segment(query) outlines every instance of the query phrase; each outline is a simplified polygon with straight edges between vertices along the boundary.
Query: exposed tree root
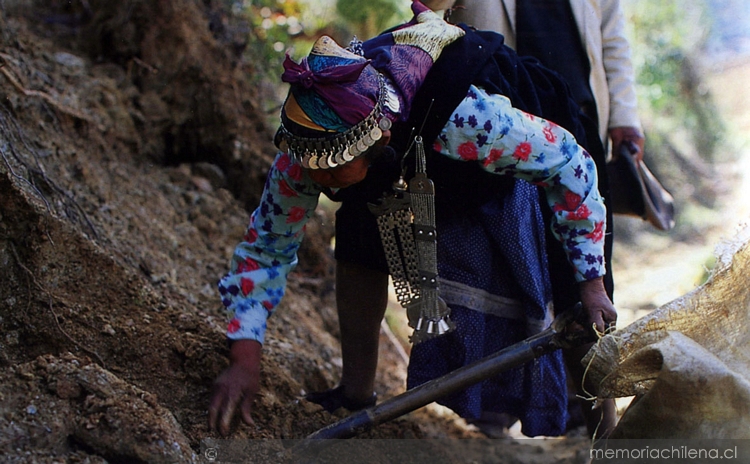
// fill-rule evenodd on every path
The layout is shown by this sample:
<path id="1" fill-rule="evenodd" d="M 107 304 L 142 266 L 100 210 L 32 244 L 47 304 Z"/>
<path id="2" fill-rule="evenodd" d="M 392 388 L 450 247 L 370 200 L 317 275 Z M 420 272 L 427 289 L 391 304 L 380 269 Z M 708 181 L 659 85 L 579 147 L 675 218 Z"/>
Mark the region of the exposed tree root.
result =
<path id="1" fill-rule="evenodd" d="M 40 284 L 31 270 L 23 264 L 18 254 L 12 241 L 8 242 L 11 251 L 18 265 L 26 272 L 33 283 L 39 290 L 48 296 L 48 309 L 53 318 L 57 328 L 71 343 L 93 356 L 98 360 L 100 366 L 106 369 L 106 365 L 103 360 L 96 351 L 84 345 L 76 340 L 65 331 L 60 324 L 58 316 L 54 309 L 52 301 L 55 296 Z"/>

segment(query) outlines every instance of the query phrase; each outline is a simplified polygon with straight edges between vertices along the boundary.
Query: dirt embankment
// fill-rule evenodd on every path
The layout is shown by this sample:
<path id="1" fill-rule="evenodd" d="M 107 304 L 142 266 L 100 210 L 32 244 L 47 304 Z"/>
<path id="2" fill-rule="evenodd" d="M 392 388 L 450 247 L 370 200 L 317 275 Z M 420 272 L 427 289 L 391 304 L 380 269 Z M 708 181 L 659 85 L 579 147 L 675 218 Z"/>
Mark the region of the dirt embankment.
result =
<path id="1" fill-rule="evenodd" d="M 243 234 L 248 215 L 245 207 L 256 203 L 273 150 L 269 131 L 254 104 L 255 90 L 249 83 L 254 67 L 242 58 L 242 46 L 223 13 L 205 1 L 110 2 L 5 2 L 0 23 L 0 275 L 0 452 L 12 462 L 60 462 L 187 462 L 194 459 L 201 439 L 212 436 L 206 426 L 206 408 L 211 382 L 226 365 L 224 319 L 214 285 L 226 268 L 233 246 Z M 302 391 L 327 387 L 335 381 L 339 364 L 331 297 L 330 220 L 322 214 L 311 227 L 301 267 L 272 326 L 266 349 L 262 394 L 255 409 L 256 428 L 238 427 L 235 437 L 300 438 L 330 422 L 332 417 L 299 400 Z M 382 378 L 394 389 L 402 385 L 398 371 Z"/>
<path id="2" fill-rule="evenodd" d="M 226 365 L 225 324 L 214 284 L 226 269 L 234 245 L 244 232 L 248 207 L 256 204 L 273 151 L 272 136 L 255 104 L 256 90 L 250 83 L 255 64 L 244 58 L 242 27 L 208 0 L 17 2 L 0 2 L 0 347 L 0 450 L 7 462 L 188 462 L 198 460 L 201 439 L 214 436 L 207 428 L 206 408 L 212 381 Z M 308 227 L 308 240 L 288 293 L 272 322 L 265 350 L 262 389 L 254 413 L 256 427 L 237 426 L 234 438 L 301 438 L 336 419 L 300 398 L 305 391 L 332 386 L 339 375 L 330 244 L 332 220 L 323 213 Z M 370 437 L 403 438 L 471 435 L 446 420 L 422 412 L 371 433 Z M 383 398 L 403 390 L 404 362 L 384 338 L 378 388 Z"/>

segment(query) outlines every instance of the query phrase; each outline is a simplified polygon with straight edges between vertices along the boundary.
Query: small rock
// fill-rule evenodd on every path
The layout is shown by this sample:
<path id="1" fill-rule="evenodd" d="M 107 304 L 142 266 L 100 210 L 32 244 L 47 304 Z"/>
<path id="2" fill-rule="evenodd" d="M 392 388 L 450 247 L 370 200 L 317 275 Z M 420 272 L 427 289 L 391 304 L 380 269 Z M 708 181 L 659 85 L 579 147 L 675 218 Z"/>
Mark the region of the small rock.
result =
<path id="1" fill-rule="evenodd" d="M 80 385 L 72 380 L 61 376 L 57 381 L 55 385 L 55 391 L 58 397 L 62 399 L 69 399 L 76 398 L 80 396 L 82 392 Z"/>
<path id="2" fill-rule="evenodd" d="M 196 184 L 196 177 L 200 178 L 209 183 L 208 188 L 210 189 L 205 191 L 212 191 L 215 189 L 226 187 L 227 183 L 226 176 L 220 167 L 215 164 L 204 162 L 200 162 L 191 166 L 193 176 L 194 174 L 193 181 L 197 187 L 202 189 L 206 186 Z"/>
<path id="3" fill-rule="evenodd" d="M 85 67 L 85 61 L 81 58 L 72 54 L 64 52 L 55 53 L 54 58 L 57 63 L 70 68 L 81 68 Z"/>
<path id="4" fill-rule="evenodd" d="M 195 187 L 204 192 L 213 192 L 213 187 L 210 181 L 204 177 L 196 176 L 192 176 L 191 179 L 192 182 Z"/>

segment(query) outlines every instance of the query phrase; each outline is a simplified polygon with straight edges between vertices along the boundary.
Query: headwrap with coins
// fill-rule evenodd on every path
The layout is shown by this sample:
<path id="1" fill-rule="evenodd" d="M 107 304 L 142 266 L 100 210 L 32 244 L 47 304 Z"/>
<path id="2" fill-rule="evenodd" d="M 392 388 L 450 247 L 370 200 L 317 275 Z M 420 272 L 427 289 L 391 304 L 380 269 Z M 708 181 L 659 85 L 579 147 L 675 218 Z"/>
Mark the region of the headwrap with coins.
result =
<path id="1" fill-rule="evenodd" d="M 284 63 L 283 81 L 292 85 L 281 112 L 281 125 L 277 133 L 276 143 L 307 169 L 330 169 L 346 163 L 362 155 L 382 137 L 383 131 L 390 129 L 393 122 L 408 117 L 410 103 L 432 65 L 444 47 L 463 35 L 462 29 L 449 24 L 417 0 L 411 5 L 415 16 L 409 23 L 365 42 L 352 42 L 349 49 L 342 48 L 331 37 L 323 36 L 316 41 L 309 55 L 298 63 L 287 57 Z"/>

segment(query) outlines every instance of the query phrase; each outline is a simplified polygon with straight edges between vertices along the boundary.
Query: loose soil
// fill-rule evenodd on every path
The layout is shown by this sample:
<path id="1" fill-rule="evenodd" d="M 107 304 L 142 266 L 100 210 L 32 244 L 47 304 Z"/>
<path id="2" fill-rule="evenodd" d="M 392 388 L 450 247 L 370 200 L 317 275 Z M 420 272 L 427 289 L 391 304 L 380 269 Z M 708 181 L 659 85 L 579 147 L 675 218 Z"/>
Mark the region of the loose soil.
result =
<path id="1" fill-rule="evenodd" d="M 253 80 L 259 66 L 243 54 L 247 39 L 242 27 L 221 9 L 221 2 L 184 0 L 140 1 L 22 2 L 0 2 L 0 334 L 0 449 L 7 462 L 157 463 L 207 462 L 201 451 L 201 441 L 221 438 L 207 428 L 207 402 L 213 380 L 227 365 L 224 314 L 214 285 L 226 269 L 234 246 L 243 235 L 249 209 L 257 203 L 274 148 Z M 254 409 L 255 426 L 235 424 L 231 439 L 300 439 L 340 418 L 302 400 L 304 393 L 334 386 L 341 369 L 333 295 L 332 214 L 323 207 L 311 224 L 285 299 L 271 321 L 264 352 L 262 387 Z M 455 462 L 585 463 L 589 441 L 582 436 L 520 444 L 512 439 L 476 442 L 471 455 L 458 456 Z M 366 433 L 360 438 L 405 439 L 478 438 L 482 435 L 442 408 L 428 407 Z M 383 329 L 377 389 L 383 400 L 404 391 L 405 361 L 392 336 Z"/>

